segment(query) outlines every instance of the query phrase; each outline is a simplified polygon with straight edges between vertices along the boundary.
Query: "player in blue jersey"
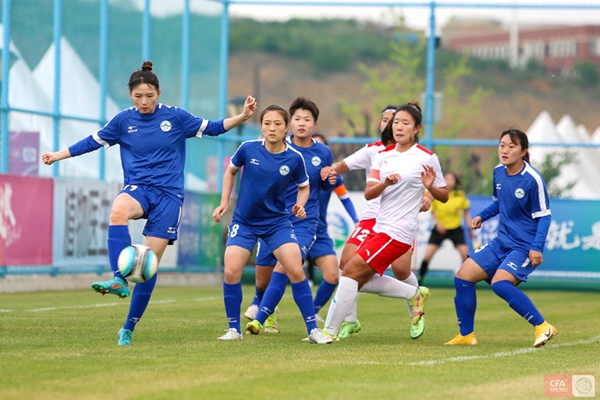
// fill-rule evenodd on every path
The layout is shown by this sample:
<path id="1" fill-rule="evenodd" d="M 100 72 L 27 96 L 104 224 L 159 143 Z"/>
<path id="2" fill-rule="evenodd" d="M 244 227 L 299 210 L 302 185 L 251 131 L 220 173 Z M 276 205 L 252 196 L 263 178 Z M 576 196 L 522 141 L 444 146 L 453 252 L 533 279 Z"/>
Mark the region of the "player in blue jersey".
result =
<path id="1" fill-rule="evenodd" d="M 289 114 L 281 106 L 273 105 L 266 108 L 259 117 L 263 139 L 244 142 L 236 151 L 224 176 L 221 203 L 213 213 L 214 221 L 219 222 L 227 210 L 229 200 L 237 172 L 243 167 L 244 171 L 241 178 L 240 190 L 232 221 L 228 229 L 228 236 L 224 258 L 225 267 L 223 289 L 226 314 L 229 322 L 229 329 L 219 340 L 239 340 L 243 338 L 240 326 L 240 319 L 242 296 L 241 276 L 245 265 L 256 243 L 260 239 L 271 249 L 274 256 L 291 281 L 293 295 L 305 321 L 310 342 L 320 344 L 332 343 L 330 339 L 317 328 L 311 291 L 302 266 L 302 257 L 298 243 L 297 236 L 290 220 L 290 213 L 301 222 L 307 217 L 308 212 L 304 207 L 309 197 L 309 180 L 302 155 L 286 142 L 285 138 L 289 122 Z M 286 194 L 290 185 L 296 186 L 293 204 L 288 211 Z"/>
<path id="2" fill-rule="evenodd" d="M 112 204 L 108 233 L 108 257 L 114 277 L 106 282 L 96 282 L 91 285 L 93 289 L 102 294 L 114 294 L 121 298 L 129 296 L 128 282 L 118 271 L 118 258 L 121 251 L 132 243 L 127 224 L 130 219 L 147 219 L 143 233 L 145 237 L 145 245 L 152 249 L 160 261 L 167 246 L 176 240 L 184 197 L 184 170 L 187 139 L 195 137 L 217 136 L 241 124 L 252 116 L 256 108 L 255 99 L 250 96 L 246 99 L 242 114 L 219 121 L 204 120 L 176 107 L 168 106 L 158 102 L 161 92 L 158 78 L 152 71 L 152 62 L 145 61 L 140 70 L 133 72 L 128 83 L 129 93 L 134 106 L 118 113 L 102 128 L 95 133 L 65 149 L 55 152 L 46 152 L 41 160 L 48 165 L 60 160 L 81 155 L 101 148 L 119 145 L 125 185 Z M 132 333 L 148 305 L 157 277 L 155 276 L 147 282 L 136 284 L 126 322 L 118 334 L 118 345 L 130 345 Z"/>
<path id="3" fill-rule="evenodd" d="M 331 151 L 328 147 L 314 140 L 312 135 L 318 122 L 319 110 L 315 103 L 302 97 L 297 97 L 288 108 L 291 118 L 290 124 L 293 135 L 287 139 L 287 143 L 302 154 L 305 160 L 310 183 L 310 193 L 306 205 L 306 218 L 301 220 L 293 216 L 290 217 L 304 260 L 316 238 L 319 215 L 319 201 L 322 190 L 331 191 L 336 181 L 335 172 L 321 180 L 321 170 L 332 164 L 333 158 Z M 272 254 L 272 247 L 260 240 L 256 258 L 257 272 L 256 284 L 258 293 L 262 288 L 264 292 L 258 312 L 253 320 L 247 324 L 247 331 L 253 334 L 258 334 L 264 325 L 265 331 L 278 332 L 276 308 L 284 293 L 288 279 L 281 265 Z M 330 270 L 323 270 L 326 288 L 323 293 L 324 297 L 330 298 L 336 287 L 339 277 L 336 265 L 329 265 Z M 288 187 L 287 204 L 289 210 L 293 206 L 297 191 L 296 186 L 292 185 Z M 265 325 L 265 321 L 272 315 L 269 324 Z"/>
<path id="4" fill-rule="evenodd" d="M 534 347 L 540 347 L 555 336 L 557 332 L 553 326 L 547 323 L 528 296 L 517 288 L 518 283 L 527 281 L 528 277 L 543 260 L 543 250 L 551 220 L 551 213 L 545 181 L 540 173 L 529 164 L 529 145 L 527 135 L 518 129 L 509 129 L 501 133 L 498 151 L 500 163 L 493 171 L 493 203 L 474 217 L 470 225 L 474 229 L 480 229 L 483 222 L 499 214 L 498 236 L 488 243 L 472 252 L 455 275 L 456 298 L 455 304 L 460 332 L 447 345 L 474 345 L 479 344 L 474 334 L 474 320 L 477 302 L 475 283 L 490 279 L 492 291 L 508 303 L 510 307 L 531 324 L 535 329 Z"/>

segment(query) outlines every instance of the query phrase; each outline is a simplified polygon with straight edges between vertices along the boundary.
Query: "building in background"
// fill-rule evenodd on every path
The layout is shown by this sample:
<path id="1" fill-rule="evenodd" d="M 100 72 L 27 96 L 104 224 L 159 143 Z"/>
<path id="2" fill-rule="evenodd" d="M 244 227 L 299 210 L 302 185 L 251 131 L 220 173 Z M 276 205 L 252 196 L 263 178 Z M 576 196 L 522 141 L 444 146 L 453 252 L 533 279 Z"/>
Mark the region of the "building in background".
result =
<path id="1" fill-rule="evenodd" d="M 574 67 L 578 62 L 586 61 L 593 62 L 600 70 L 600 25 L 590 25 L 568 26 L 561 25 L 551 26 L 521 26 L 515 27 L 503 26 L 500 22 L 491 20 L 462 20 L 456 19 L 449 22 L 443 29 L 442 43 L 447 47 L 460 52 L 469 51 L 472 56 L 484 59 L 498 59 L 510 61 L 513 54 L 517 55 L 516 66 L 524 66 L 532 59 L 541 62 L 550 73 L 565 76 L 574 76 Z"/>

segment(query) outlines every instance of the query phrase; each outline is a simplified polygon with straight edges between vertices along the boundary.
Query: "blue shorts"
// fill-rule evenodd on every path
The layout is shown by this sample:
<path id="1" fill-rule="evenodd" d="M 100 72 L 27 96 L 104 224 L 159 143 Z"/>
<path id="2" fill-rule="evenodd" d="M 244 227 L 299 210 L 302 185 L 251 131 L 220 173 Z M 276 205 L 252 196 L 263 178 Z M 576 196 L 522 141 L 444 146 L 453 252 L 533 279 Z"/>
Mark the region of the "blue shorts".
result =
<path id="1" fill-rule="evenodd" d="M 311 247 L 316 239 L 316 234 L 317 222 L 306 221 L 309 223 L 302 223 L 303 221 L 300 223 L 296 223 L 293 227 L 301 252 L 303 263 L 306 258 Z M 277 260 L 274 256 L 271 249 L 277 249 L 264 241 L 259 241 L 259 245 L 256 257 L 256 266 L 276 266 Z"/>
<path id="2" fill-rule="evenodd" d="M 324 256 L 331 255 L 337 256 L 333 242 L 327 231 L 318 231 L 316 235 L 316 240 L 313 244 L 308 253 L 311 256 L 313 260 L 320 257 Z"/>
<path id="3" fill-rule="evenodd" d="M 119 193 L 125 193 L 129 195 L 139 202 L 144 212 L 143 219 L 148 219 L 142 232 L 146 236 L 150 236 L 169 240 L 169 244 L 173 244 L 177 237 L 181 216 L 183 200 L 162 190 L 152 186 L 126 185 Z"/>
<path id="4" fill-rule="evenodd" d="M 521 281 L 526 282 L 529 276 L 535 269 L 529 259 L 529 251 L 523 249 L 507 248 L 503 247 L 498 240 L 492 240 L 491 242 L 469 253 L 468 256 L 480 266 L 487 274 L 490 280 L 492 279 L 497 270 L 500 269 L 507 271 Z"/>
<path id="5" fill-rule="evenodd" d="M 265 228 L 258 228 L 238 222 L 234 219 L 228 227 L 228 231 L 226 247 L 234 245 L 248 250 L 252 252 L 257 241 L 262 240 L 270 246 L 275 249 L 286 243 L 298 243 L 290 221 L 286 219 L 281 222 L 271 225 Z"/>

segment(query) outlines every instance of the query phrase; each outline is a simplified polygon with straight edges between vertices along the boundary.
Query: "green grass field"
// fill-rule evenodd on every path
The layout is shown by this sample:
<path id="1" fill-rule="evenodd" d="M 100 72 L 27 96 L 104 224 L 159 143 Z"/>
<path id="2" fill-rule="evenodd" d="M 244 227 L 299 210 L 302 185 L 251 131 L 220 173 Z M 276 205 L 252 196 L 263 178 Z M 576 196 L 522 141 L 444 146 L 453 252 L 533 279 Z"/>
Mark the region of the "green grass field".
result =
<path id="1" fill-rule="evenodd" d="M 404 301 L 362 294 L 359 303 L 359 316 L 364 330 L 358 335 L 330 345 L 313 345 L 300 341 L 307 333 L 288 289 L 280 307 L 280 333 L 245 337 L 243 341 L 225 342 L 215 340 L 227 328 L 221 288 L 175 288 L 157 287 L 147 312 L 135 331 L 131 347 L 117 347 L 116 333 L 126 318 L 129 301 L 82 291 L 0 294 L 0 399 L 403 399 L 544 399 L 544 374 L 572 374 L 595 375 L 597 390 L 600 384 L 600 293 L 555 292 L 533 291 L 528 292 L 546 319 L 557 327 L 559 334 L 543 348 L 533 349 L 533 329 L 488 289 L 478 289 L 478 309 L 476 319 L 477 346 L 443 346 L 457 331 L 452 289 L 433 289 L 426 310 L 427 331 L 420 339 L 412 340 L 409 333 L 409 321 Z M 244 286 L 244 311 L 253 292 L 253 287 Z"/>

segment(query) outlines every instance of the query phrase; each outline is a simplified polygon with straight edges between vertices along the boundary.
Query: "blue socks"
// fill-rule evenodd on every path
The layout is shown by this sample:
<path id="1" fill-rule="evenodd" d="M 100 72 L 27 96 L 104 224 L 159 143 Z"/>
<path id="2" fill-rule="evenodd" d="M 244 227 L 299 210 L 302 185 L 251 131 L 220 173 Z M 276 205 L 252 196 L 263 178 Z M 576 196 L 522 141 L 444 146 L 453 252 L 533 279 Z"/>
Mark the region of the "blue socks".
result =
<path id="1" fill-rule="evenodd" d="M 115 277 L 118 277 L 126 281 L 126 280 L 118 270 L 118 258 L 122 250 L 126 247 L 131 245 L 131 239 L 127 225 L 109 225 L 108 230 L 108 239 L 107 243 L 109 262 Z"/>
<path id="2" fill-rule="evenodd" d="M 506 281 L 499 281 L 491 285 L 491 287 L 494 293 L 506 301 L 510 307 L 526 320 L 534 326 L 541 325 L 544 321 L 544 319 L 528 296 L 516 287 L 511 282 L 504 280 Z"/>
<path id="3" fill-rule="evenodd" d="M 268 317 L 274 312 L 275 308 L 281 300 L 285 291 L 288 280 L 287 275 L 274 271 L 269 284 L 263 296 L 258 313 L 255 320 L 257 320 L 263 325 Z M 311 294 L 311 301 L 312 299 L 312 292 Z"/>
<path id="4" fill-rule="evenodd" d="M 228 319 L 229 327 L 236 329 L 238 333 L 241 333 L 240 321 L 241 305 L 243 297 L 242 287 L 241 282 L 234 284 L 228 284 L 225 282 L 223 282 L 223 287 L 224 299 L 226 314 Z"/>
<path id="5" fill-rule="evenodd" d="M 136 324 L 138 323 L 146 309 L 155 286 L 158 274 L 156 274 L 153 278 L 146 282 L 136 284 L 133 292 L 128 316 L 123 328 L 132 331 L 134 331 Z"/>
<path id="6" fill-rule="evenodd" d="M 303 281 L 291 284 L 293 297 L 301 313 L 306 325 L 308 334 L 315 328 L 317 328 L 315 316 L 315 307 L 313 301 L 312 292 L 307 278 Z"/>
<path id="7" fill-rule="evenodd" d="M 456 295 L 454 299 L 457 316 L 461 335 L 466 336 L 474 331 L 474 321 L 477 304 L 476 292 L 474 283 L 463 280 L 455 276 L 454 281 L 456 291 Z"/>
<path id="8" fill-rule="evenodd" d="M 260 306 L 260 304 L 264 295 L 265 291 L 260 290 L 259 288 L 255 286 L 255 294 L 251 304 L 252 305 Z"/>
<path id="9" fill-rule="evenodd" d="M 324 279 L 319 286 L 316 293 L 314 300 L 315 314 L 318 314 L 321 308 L 324 307 L 331 298 L 338 284 L 331 284 Z"/>

